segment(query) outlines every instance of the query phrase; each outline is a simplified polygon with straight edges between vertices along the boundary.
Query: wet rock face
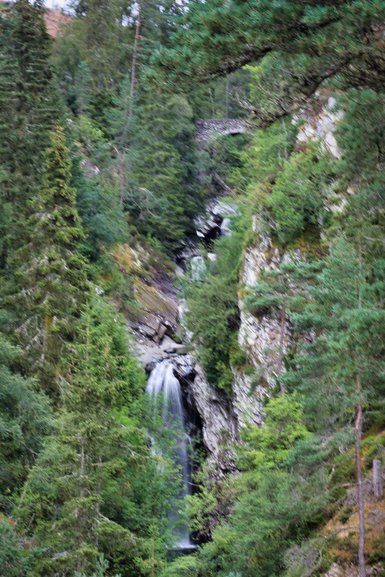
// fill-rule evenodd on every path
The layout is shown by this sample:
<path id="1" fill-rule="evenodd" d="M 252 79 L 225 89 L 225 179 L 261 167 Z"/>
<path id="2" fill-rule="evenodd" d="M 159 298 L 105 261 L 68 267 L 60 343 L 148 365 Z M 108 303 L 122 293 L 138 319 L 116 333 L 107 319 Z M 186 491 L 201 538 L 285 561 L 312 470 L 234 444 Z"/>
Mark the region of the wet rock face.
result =
<path id="1" fill-rule="evenodd" d="M 200 437 L 208 458 L 208 462 L 214 477 L 221 478 L 235 470 L 234 461 L 234 453 L 225 447 L 236 443 L 238 436 L 238 421 L 231 401 L 215 389 L 208 383 L 203 371 L 194 357 L 184 350 L 185 345 L 176 343 L 171 338 L 166 336 L 159 345 L 149 338 L 136 339 L 136 346 L 138 355 L 147 372 L 153 371 L 156 364 L 166 359 L 173 365 L 175 374 L 181 385 L 191 424 L 195 427 L 194 436 Z"/>
<path id="2" fill-rule="evenodd" d="M 224 395 L 210 386 L 201 368 L 192 354 L 189 354 L 191 335 L 185 325 L 186 303 L 178 297 L 177 291 L 167 290 L 170 283 L 156 284 L 150 279 L 146 282 L 140 277 L 135 286 L 137 301 L 141 305 L 139 317 L 136 322 L 130 322 L 129 326 L 134 334 L 137 354 L 147 372 L 151 372 L 157 364 L 166 359 L 171 363 L 183 391 L 183 396 L 193 429 L 193 436 L 201 438 L 213 476 L 218 479 L 235 470 L 233 452 L 226 447 L 236 443 L 238 436 L 238 421 L 232 402 Z M 208 246 L 213 237 L 227 234 L 231 217 L 237 212 L 229 203 L 219 200 L 211 202 L 206 213 L 196 223 L 197 237 L 202 239 Z M 176 255 L 177 273 L 182 276 L 189 270 L 191 282 L 199 282 L 205 276 L 207 263 L 203 257 L 198 243 L 190 242 Z M 208 253 L 207 259 L 215 260 L 215 253 Z"/>
<path id="3" fill-rule="evenodd" d="M 208 205 L 205 213 L 195 221 L 195 226 L 198 238 L 207 244 L 221 236 L 228 236 L 230 233 L 230 219 L 237 214 L 236 208 L 229 202 L 220 199 L 216 199 Z"/>
<path id="4" fill-rule="evenodd" d="M 176 373 L 185 391 L 187 401 L 199 415 L 202 425 L 202 440 L 208 455 L 208 461 L 217 478 L 235 470 L 234 461 L 234 454 L 232 450 L 226 448 L 227 445 L 232 445 L 237 441 L 238 433 L 237 420 L 231 402 L 209 385 L 202 369 L 191 355 L 176 357 L 173 361 Z"/>
<path id="5" fill-rule="evenodd" d="M 234 370 L 233 393 L 232 405 L 234 413 L 236 417 L 238 429 L 240 429 L 248 424 L 252 424 L 258 426 L 262 425 L 264 417 L 263 408 L 264 403 L 268 397 L 267 389 L 261 385 L 257 385 L 254 379 L 241 370 Z"/>

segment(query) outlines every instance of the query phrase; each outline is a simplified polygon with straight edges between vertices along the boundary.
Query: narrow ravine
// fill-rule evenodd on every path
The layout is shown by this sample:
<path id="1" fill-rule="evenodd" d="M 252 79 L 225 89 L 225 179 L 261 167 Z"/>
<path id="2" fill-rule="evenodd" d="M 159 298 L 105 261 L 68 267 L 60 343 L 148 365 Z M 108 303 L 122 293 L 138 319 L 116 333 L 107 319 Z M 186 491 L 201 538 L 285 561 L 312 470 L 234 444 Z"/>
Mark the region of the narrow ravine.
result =
<path id="1" fill-rule="evenodd" d="M 234 435 L 234 426 L 226 411 L 226 403 L 207 383 L 203 372 L 196 361 L 191 340 L 192 336 L 186 325 L 187 306 L 182 289 L 175 289 L 174 297 L 177 319 L 173 331 L 161 329 L 157 335 L 143 337 L 143 331 L 137 334 L 137 341 L 142 359 L 148 374 L 147 392 L 151 409 L 157 416 L 157 430 L 152 432 L 155 451 L 166 451 L 174 463 L 179 479 L 170 479 L 176 486 L 175 501 L 172 506 L 169 517 L 174 549 L 186 553 L 193 551 L 196 547 L 189 533 L 188 524 L 182 513 L 185 505 L 184 499 L 193 492 L 193 477 L 194 467 L 192 454 L 194 445 L 202 446 L 208 459 L 216 460 L 216 454 L 219 450 L 219 436 L 225 427 Z M 196 220 L 196 240 L 186 242 L 186 247 L 176 257 L 176 277 L 188 283 L 196 283 L 203 280 L 208 269 L 209 262 L 216 259 L 214 240 L 231 234 L 231 217 L 236 214 L 236 208 L 224 197 L 210 201 L 204 214 Z M 159 448 L 165 433 L 168 437 L 169 447 Z"/>

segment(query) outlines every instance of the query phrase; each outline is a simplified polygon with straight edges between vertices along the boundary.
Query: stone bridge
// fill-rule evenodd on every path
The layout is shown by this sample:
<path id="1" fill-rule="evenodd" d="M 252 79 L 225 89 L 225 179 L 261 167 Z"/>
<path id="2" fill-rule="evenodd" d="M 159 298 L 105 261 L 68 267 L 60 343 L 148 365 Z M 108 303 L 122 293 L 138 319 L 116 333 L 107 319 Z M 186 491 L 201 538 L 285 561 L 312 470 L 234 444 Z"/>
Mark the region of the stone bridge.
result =
<path id="1" fill-rule="evenodd" d="M 249 127 L 247 122 L 242 119 L 224 119 L 220 120 L 212 119 L 200 119 L 196 121 L 197 133 L 197 139 L 199 143 L 208 144 L 213 139 L 217 137 L 236 134 L 245 133 Z"/>

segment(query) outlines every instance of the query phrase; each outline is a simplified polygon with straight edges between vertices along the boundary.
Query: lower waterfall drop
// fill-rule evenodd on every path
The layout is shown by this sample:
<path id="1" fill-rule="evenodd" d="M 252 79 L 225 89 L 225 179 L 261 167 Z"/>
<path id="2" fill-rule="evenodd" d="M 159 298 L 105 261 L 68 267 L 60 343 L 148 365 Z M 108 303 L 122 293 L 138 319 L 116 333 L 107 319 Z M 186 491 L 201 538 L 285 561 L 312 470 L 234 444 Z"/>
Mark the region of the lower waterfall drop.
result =
<path id="1" fill-rule="evenodd" d="M 175 446 L 172 452 L 172 458 L 180 471 L 181 479 L 181 488 L 176 496 L 175 505 L 170 515 L 175 541 L 175 549 L 182 551 L 187 551 L 195 549 L 195 545 L 191 541 L 187 523 L 181 517 L 178 511 L 178 506 L 186 496 L 190 494 L 191 476 L 189 452 L 190 438 L 186 430 L 186 423 L 185 412 L 183 407 L 181 386 L 174 374 L 174 367 L 168 359 L 158 363 L 151 372 L 146 389 L 155 410 L 159 407 L 163 427 L 171 433 Z"/>

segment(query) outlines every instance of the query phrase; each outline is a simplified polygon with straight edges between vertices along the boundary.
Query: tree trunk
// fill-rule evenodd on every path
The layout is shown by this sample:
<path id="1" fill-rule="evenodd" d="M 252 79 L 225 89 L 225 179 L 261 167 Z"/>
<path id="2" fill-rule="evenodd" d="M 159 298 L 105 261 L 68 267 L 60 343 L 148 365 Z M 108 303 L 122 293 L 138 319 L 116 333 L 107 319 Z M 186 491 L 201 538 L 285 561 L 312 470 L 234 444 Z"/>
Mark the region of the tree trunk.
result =
<path id="1" fill-rule="evenodd" d="M 135 35 L 133 49 L 131 69 L 130 94 L 129 106 L 128 119 L 128 127 L 130 124 L 132 119 L 133 113 L 133 107 L 135 94 L 136 76 L 137 56 L 140 37 L 141 21 L 140 2 L 138 2 L 138 12 L 136 22 L 135 31 Z"/>
<path id="2" fill-rule="evenodd" d="M 286 323 L 286 311 L 282 308 L 280 316 L 280 327 L 279 346 L 277 364 L 277 374 L 278 378 L 282 373 L 284 368 L 284 342 Z M 281 394 L 285 394 L 286 390 L 281 380 L 280 382 L 280 390 Z"/>
<path id="3" fill-rule="evenodd" d="M 84 484 L 85 474 L 85 444 L 83 436 L 79 435 L 80 454 L 79 455 L 79 495 L 82 500 L 86 495 L 86 489 Z M 86 521 L 84 514 L 84 504 L 81 502 L 77 512 L 78 523 L 78 527 L 77 527 L 79 547 L 80 548 L 83 542 L 83 538 Z M 82 572 L 84 568 L 84 559 L 79 556 L 77 563 L 77 568 L 78 574 Z"/>
<path id="4" fill-rule="evenodd" d="M 357 495 L 357 500 L 359 523 L 359 538 L 358 551 L 359 573 L 359 577 L 366 577 L 365 554 L 365 530 L 364 507 L 364 503 L 362 477 L 361 446 L 363 419 L 363 413 L 361 401 L 359 399 L 356 406 L 355 433 L 355 463 L 356 473 Z M 362 389 L 360 375 L 356 374 L 356 392 L 359 397 Z"/>
<path id="5" fill-rule="evenodd" d="M 80 451 L 79 462 L 80 460 L 79 467 L 80 489 L 79 493 L 81 498 L 84 498 L 86 492 L 84 484 L 85 472 L 85 452 L 84 441 L 83 437 L 80 437 Z"/>
<path id="6" fill-rule="evenodd" d="M 381 500 L 383 498 L 384 492 L 383 484 L 382 471 L 381 461 L 377 460 L 373 460 L 373 487 L 374 495 L 377 500 Z"/>
<path id="7" fill-rule="evenodd" d="M 136 81 L 136 77 L 138 48 L 140 39 L 141 21 L 141 10 L 140 3 L 139 0 L 137 4 L 138 10 L 135 26 L 135 33 L 132 56 L 130 81 L 129 98 L 127 116 L 127 118 L 124 124 L 120 141 L 121 148 L 125 146 L 127 138 L 134 112 L 134 105 Z"/>

